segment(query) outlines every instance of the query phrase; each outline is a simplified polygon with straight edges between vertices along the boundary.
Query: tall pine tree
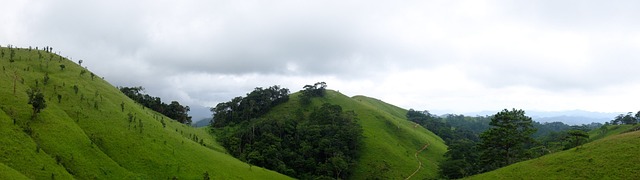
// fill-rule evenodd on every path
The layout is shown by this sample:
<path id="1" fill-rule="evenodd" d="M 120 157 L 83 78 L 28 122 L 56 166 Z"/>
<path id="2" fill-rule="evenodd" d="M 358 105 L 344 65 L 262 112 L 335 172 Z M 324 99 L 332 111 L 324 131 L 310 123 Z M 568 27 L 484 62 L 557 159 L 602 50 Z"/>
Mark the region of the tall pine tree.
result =
<path id="1" fill-rule="evenodd" d="M 482 150 L 481 155 L 481 162 L 485 171 L 493 170 L 519 161 L 526 158 L 526 145 L 534 142 L 534 140 L 531 136 L 536 130 L 532 124 L 532 119 L 525 115 L 525 111 L 514 109 L 510 111 L 504 108 L 504 110 L 494 115 L 491 120 L 490 124 L 492 127 L 480 135 L 481 139 L 480 148 Z"/>

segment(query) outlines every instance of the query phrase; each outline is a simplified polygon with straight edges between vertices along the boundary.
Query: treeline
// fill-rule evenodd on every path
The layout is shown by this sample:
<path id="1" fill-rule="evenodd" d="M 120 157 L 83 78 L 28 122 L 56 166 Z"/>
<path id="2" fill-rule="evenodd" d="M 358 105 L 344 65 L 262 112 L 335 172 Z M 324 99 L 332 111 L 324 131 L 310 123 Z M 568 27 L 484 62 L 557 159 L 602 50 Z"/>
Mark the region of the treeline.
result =
<path id="1" fill-rule="evenodd" d="M 144 90 L 144 88 L 140 86 L 138 87 L 119 87 L 120 91 L 133 100 L 148 108 L 158 112 L 164 115 L 181 123 L 186 124 L 191 124 L 192 120 L 188 113 L 190 110 L 189 106 L 182 106 L 178 101 L 173 101 L 169 104 L 162 102 L 160 97 L 154 97 L 147 94 L 142 93 Z M 121 106 L 122 111 L 124 112 L 124 103 L 122 103 Z"/>
<path id="2" fill-rule="evenodd" d="M 327 84 L 324 82 L 319 82 L 312 85 L 306 85 L 304 86 L 302 91 L 301 92 L 300 100 L 301 104 L 305 106 L 310 104 L 311 102 L 311 98 L 316 97 L 324 97 L 326 90 Z"/>
<path id="3" fill-rule="evenodd" d="M 620 114 L 614 118 L 614 119 L 609 122 L 607 122 L 607 125 L 611 125 L 630 124 L 638 124 L 636 123 L 640 122 L 640 111 L 638 111 L 634 116 L 633 112 L 629 112 L 626 114 Z"/>
<path id="4" fill-rule="evenodd" d="M 223 127 L 236 124 L 256 118 L 268 112 L 273 107 L 289 100 L 289 90 L 286 88 L 281 88 L 276 85 L 265 89 L 258 87 L 244 97 L 235 97 L 230 101 L 220 103 L 210 110 L 213 112 L 212 127 Z"/>
<path id="5" fill-rule="evenodd" d="M 599 128 L 598 124 L 594 124 L 578 126 L 570 126 L 560 122 L 546 123 L 533 122 L 522 110 L 504 110 L 492 116 L 485 116 L 471 117 L 460 115 L 450 115 L 438 116 L 431 114 L 427 111 L 417 111 L 410 109 L 407 114 L 408 119 L 425 127 L 442 138 L 448 146 L 448 150 L 445 154 L 446 160 L 439 165 L 441 174 L 444 178 L 460 178 L 497 169 L 513 163 L 537 157 L 550 153 L 575 147 L 587 142 L 588 138 L 587 132 L 592 129 Z"/>
<path id="6" fill-rule="evenodd" d="M 254 95 L 266 95 L 276 92 L 285 92 L 275 86 L 267 89 L 257 88 L 245 97 L 238 97 L 229 102 L 221 103 L 212 110 L 214 114 L 212 126 L 218 134 L 218 141 L 235 157 L 251 164 L 271 169 L 284 174 L 301 179 L 344 179 L 349 177 L 356 162 L 360 149 L 362 137 L 362 129 L 358 123 L 355 112 L 351 111 L 343 111 L 340 106 L 326 103 L 320 107 L 307 110 L 300 108 L 285 113 L 267 117 L 262 116 L 275 106 L 288 100 L 288 94 L 280 94 L 277 99 L 263 98 Z M 265 105 L 254 111 L 250 111 L 250 104 L 260 104 Z M 317 92 L 313 97 L 323 97 L 325 92 Z"/>

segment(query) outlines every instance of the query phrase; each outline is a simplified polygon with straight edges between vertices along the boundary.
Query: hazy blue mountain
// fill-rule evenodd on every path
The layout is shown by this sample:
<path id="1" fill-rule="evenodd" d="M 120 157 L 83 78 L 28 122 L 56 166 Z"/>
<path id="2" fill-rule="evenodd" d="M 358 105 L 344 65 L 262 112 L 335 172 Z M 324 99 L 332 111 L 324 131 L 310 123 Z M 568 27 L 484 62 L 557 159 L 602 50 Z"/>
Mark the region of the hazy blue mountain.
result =
<path id="1" fill-rule="evenodd" d="M 534 120 L 542 123 L 547 122 L 562 122 L 569 125 L 574 125 L 589 124 L 593 122 L 604 123 L 609 121 L 619 114 L 623 114 L 620 112 L 596 112 L 580 110 L 571 110 L 567 111 L 526 111 L 526 114 Z M 480 111 L 482 112 L 464 113 L 464 115 L 471 116 L 482 116 L 493 115 L 499 111 Z"/>
<path id="2" fill-rule="evenodd" d="M 194 106 L 190 106 L 190 110 L 188 114 L 191 116 L 192 116 L 192 120 L 195 125 L 196 121 L 202 120 L 204 118 L 211 118 L 212 116 L 212 114 L 210 110 L 210 107 L 196 105 Z"/>
<path id="3" fill-rule="evenodd" d="M 192 125 L 192 126 L 197 127 L 203 127 L 209 125 L 209 124 L 211 120 L 211 118 L 201 118 L 203 119 L 198 119 L 198 120 L 193 122 Z"/>

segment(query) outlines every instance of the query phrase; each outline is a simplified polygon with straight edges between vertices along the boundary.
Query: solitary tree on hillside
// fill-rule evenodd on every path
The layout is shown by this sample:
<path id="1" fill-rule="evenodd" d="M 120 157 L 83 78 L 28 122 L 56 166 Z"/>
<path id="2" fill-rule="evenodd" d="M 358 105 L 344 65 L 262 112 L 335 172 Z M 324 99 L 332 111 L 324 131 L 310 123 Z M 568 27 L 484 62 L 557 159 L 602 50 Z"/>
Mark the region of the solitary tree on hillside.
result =
<path id="1" fill-rule="evenodd" d="M 525 154 L 525 145 L 534 141 L 531 135 L 537 130 L 533 128 L 531 117 L 525 116 L 525 111 L 514 109 L 510 111 L 504 108 L 504 110 L 494 115 L 491 120 L 490 124 L 492 127 L 480 135 L 481 141 L 480 145 L 481 153 L 481 162 L 487 170 L 493 170 L 516 162 L 522 159 Z"/>
<path id="2" fill-rule="evenodd" d="M 588 136 L 587 132 L 580 130 L 571 130 L 567 133 L 572 137 L 573 137 L 573 143 L 574 141 L 573 147 L 576 147 L 580 145 L 584 142 L 589 138 L 589 134 Z"/>
<path id="3" fill-rule="evenodd" d="M 34 118 L 40 113 L 42 109 L 46 108 L 46 102 L 44 96 L 44 94 L 38 89 L 32 88 L 26 91 L 29 99 L 28 104 L 31 104 L 33 110 L 32 119 L 36 119 Z"/>

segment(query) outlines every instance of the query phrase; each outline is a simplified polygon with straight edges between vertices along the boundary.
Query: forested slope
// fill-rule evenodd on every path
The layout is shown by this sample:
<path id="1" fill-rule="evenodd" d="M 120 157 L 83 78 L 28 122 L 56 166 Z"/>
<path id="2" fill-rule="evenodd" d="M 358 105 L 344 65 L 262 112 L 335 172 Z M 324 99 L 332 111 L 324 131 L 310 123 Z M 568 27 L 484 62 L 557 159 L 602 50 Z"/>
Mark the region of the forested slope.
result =
<path id="1" fill-rule="evenodd" d="M 443 158 L 446 147 L 441 139 L 431 132 L 406 119 L 406 110 L 397 107 L 383 102 L 379 100 L 363 96 L 357 96 L 352 98 L 328 89 L 325 96 L 311 99 L 311 105 L 302 108 L 299 101 L 301 93 L 293 93 L 289 101 L 275 107 L 265 116 L 274 118 L 292 114 L 300 108 L 311 109 L 318 108 L 323 104 L 327 103 L 341 106 L 344 111 L 353 111 L 357 116 L 357 122 L 362 126 L 364 138 L 359 158 L 350 179 L 405 179 L 418 169 L 419 163 L 414 156 L 425 144 L 430 144 L 428 148 L 418 154 L 418 159 L 423 163 L 422 168 L 411 179 L 438 178 L 438 164 Z"/>

